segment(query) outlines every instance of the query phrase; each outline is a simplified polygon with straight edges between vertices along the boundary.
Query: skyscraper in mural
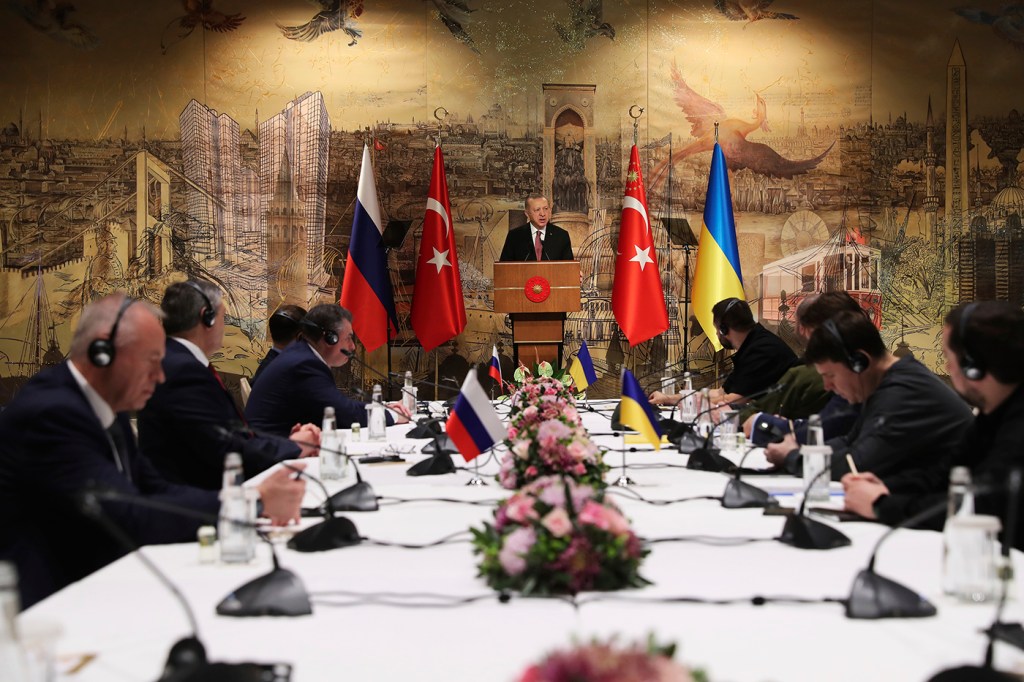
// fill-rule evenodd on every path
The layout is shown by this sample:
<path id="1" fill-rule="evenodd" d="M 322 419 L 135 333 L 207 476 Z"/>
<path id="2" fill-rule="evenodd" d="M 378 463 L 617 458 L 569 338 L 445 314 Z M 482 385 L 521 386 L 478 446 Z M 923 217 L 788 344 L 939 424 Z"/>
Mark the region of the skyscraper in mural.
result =
<path id="1" fill-rule="evenodd" d="M 192 253 L 207 265 L 234 261 L 234 250 L 239 243 L 239 207 L 242 172 L 238 123 L 226 114 L 221 114 L 192 98 L 179 115 L 183 172 L 195 185 L 185 189 L 186 210 L 191 219 L 187 222 L 193 226 L 191 237 Z"/>
<path id="2" fill-rule="evenodd" d="M 321 92 L 307 92 L 286 105 L 284 110 L 259 124 L 260 184 L 262 232 L 266 238 L 270 208 L 280 181 L 281 165 L 287 162 L 290 166 L 291 184 L 305 216 L 306 250 L 308 283 L 312 290 L 324 286 L 328 277 L 324 270 L 324 247 L 330 130 L 330 122 L 323 96 Z"/>
<path id="3" fill-rule="evenodd" d="M 304 304 L 309 300 L 309 293 L 306 288 L 309 281 L 308 260 L 308 244 L 304 206 L 298 198 L 292 179 L 293 174 L 287 150 L 279 167 L 275 192 L 266 215 L 267 276 L 267 307 L 268 313 L 283 303 Z"/>

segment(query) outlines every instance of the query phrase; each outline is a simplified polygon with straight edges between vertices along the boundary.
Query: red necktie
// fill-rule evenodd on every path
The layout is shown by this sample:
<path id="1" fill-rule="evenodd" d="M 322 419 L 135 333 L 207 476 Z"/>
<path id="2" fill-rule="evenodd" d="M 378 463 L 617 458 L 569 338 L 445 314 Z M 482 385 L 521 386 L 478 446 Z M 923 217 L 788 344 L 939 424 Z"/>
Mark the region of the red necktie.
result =
<path id="1" fill-rule="evenodd" d="M 239 409 L 215 367 L 210 363 L 208 367 L 211 373 L 221 388 L 225 393 L 229 399 L 237 414 L 243 425 L 247 425 L 247 423 L 243 413 Z"/>
<path id="2" fill-rule="evenodd" d="M 541 237 L 541 233 L 538 229 L 535 233 L 535 252 L 537 261 L 542 261 L 542 253 L 543 243 Z"/>

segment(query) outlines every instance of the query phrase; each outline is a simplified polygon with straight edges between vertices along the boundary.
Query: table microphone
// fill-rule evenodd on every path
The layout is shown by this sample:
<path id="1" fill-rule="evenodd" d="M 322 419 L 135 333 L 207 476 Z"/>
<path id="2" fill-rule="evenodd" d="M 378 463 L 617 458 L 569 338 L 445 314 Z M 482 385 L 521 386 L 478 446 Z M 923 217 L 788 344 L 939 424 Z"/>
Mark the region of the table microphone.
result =
<path id="1" fill-rule="evenodd" d="M 423 452 L 432 456 L 411 466 L 405 473 L 410 476 L 442 475 L 456 472 L 456 468 L 451 456 L 459 451 L 446 433 L 435 434 L 432 441 L 423 447 Z"/>
<path id="2" fill-rule="evenodd" d="M 301 552 L 314 552 L 325 551 L 359 544 L 362 540 L 353 522 L 345 517 L 335 516 L 335 498 L 351 490 L 351 487 L 331 497 L 320 479 L 282 461 L 282 466 L 316 483 L 324 493 L 325 499 L 316 512 L 325 519 L 320 523 L 309 527 L 293 536 L 286 545 L 291 549 Z M 369 484 L 364 484 L 373 497 L 372 504 L 374 511 L 378 508 L 376 496 L 369 489 Z M 352 489 L 363 483 L 361 479 Z"/>
<path id="3" fill-rule="evenodd" d="M 823 469 L 814 476 L 804 490 L 802 502 L 797 512 L 788 516 L 784 525 L 779 541 L 801 549 L 827 550 L 851 545 L 851 539 L 840 531 L 826 524 L 811 518 L 805 514 L 809 492 L 818 479 L 830 471 L 830 467 Z"/>
<path id="4" fill-rule="evenodd" d="M 741 480 L 741 473 L 743 465 L 747 457 L 758 446 L 750 446 L 742 456 L 736 466 L 734 477 L 729 480 L 722 495 L 721 502 L 722 507 L 731 509 L 742 508 L 753 508 L 774 507 L 779 505 L 778 500 L 766 491 Z"/>
<path id="5" fill-rule="evenodd" d="M 99 523 L 111 536 L 130 552 L 134 553 L 159 580 L 174 594 L 188 614 L 193 630 L 192 637 L 181 640 L 172 647 L 163 679 L 187 680 L 191 678 L 178 671 L 205 665 L 205 651 L 198 638 L 194 615 L 185 599 L 173 584 L 104 511 L 98 500 L 106 500 L 133 504 L 214 524 L 219 520 L 219 516 L 160 500 L 93 484 L 79 494 L 79 505 L 82 512 Z M 307 592 L 301 580 L 291 571 L 280 566 L 273 544 L 268 541 L 274 566 L 271 571 L 248 582 L 236 589 L 217 605 L 217 615 L 241 617 L 260 616 L 295 616 L 312 614 L 312 609 Z M 233 524 L 256 529 L 261 538 L 267 541 L 259 532 L 259 527 L 247 520 L 226 519 Z M 217 679 L 251 679 L 225 676 Z M 167 672 L 173 667 L 174 671 L 170 677 Z"/>
<path id="6" fill-rule="evenodd" d="M 778 383 L 774 385 L 745 397 L 740 401 L 734 401 L 718 405 L 710 406 L 698 413 L 691 422 L 685 423 L 674 433 L 669 436 L 670 441 L 677 445 L 679 451 L 683 452 L 685 436 L 689 434 L 695 438 L 694 427 L 701 416 L 726 406 L 732 408 L 740 406 L 748 401 L 783 390 L 788 385 L 784 383 Z M 718 449 L 710 447 L 710 433 L 708 438 L 704 440 L 703 444 L 691 451 L 687 467 L 693 469 L 719 472 L 724 471 L 731 472 L 735 466 L 729 459 L 720 456 Z"/>

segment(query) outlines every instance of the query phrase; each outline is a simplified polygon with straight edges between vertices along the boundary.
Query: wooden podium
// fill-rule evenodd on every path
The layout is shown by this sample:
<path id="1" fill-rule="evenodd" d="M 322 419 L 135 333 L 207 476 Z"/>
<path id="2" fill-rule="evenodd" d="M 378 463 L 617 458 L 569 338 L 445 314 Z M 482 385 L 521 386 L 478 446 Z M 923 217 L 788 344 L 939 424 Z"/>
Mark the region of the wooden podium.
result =
<path id="1" fill-rule="evenodd" d="M 578 261 L 542 261 L 538 262 L 494 262 L 494 312 L 510 314 L 513 326 L 514 362 L 518 365 L 520 359 L 528 366 L 539 360 L 546 360 L 560 368 L 565 314 L 580 310 L 580 265 Z"/>

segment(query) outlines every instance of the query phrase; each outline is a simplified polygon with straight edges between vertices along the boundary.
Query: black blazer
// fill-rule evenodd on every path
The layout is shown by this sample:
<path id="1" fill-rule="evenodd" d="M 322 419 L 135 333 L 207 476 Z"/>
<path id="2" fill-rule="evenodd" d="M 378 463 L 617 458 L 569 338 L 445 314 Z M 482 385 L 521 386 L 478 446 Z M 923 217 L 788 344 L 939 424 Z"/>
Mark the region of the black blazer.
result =
<path id="1" fill-rule="evenodd" d="M 531 224 L 527 223 L 508 232 L 499 261 L 537 261 L 532 235 Z M 542 243 L 542 260 L 573 260 L 573 255 L 570 236 L 567 231 L 554 224 L 550 223 L 546 227 L 546 233 Z"/>
<path id="2" fill-rule="evenodd" d="M 348 398 L 337 388 L 333 373 L 304 340 L 297 340 L 284 349 L 272 363 L 266 367 L 258 382 L 253 388 L 247 403 L 245 414 L 251 426 L 260 431 L 284 435 L 297 423 L 321 423 L 325 406 L 334 406 L 338 428 L 348 428 L 354 421 L 365 427 L 367 423 L 366 403 Z M 390 413 L 386 416 L 388 425 L 395 423 Z"/>
<path id="3" fill-rule="evenodd" d="M 0 559 L 13 560 L 18 568 L 22 607 L 26 607 L 125 554 L 126 550 L 91 520 L 82 515 L 76 496 L 89 484 L 133 495 L 138 495 L 213 514 L 219 510 L 218 493 L 169 483 L 137 449 L 126 414 L 116 416 L 127 446 L 127 465 L 131 481 L 117 469 L 108 436 L 65 363 L 35 375 L 0 415 L 0 514 L 6 521 L 0 524 Z M 106 514 L 138 545 L 194 541 L 202 521 L 121 502 L 102 502 Z"/>
<path id="4" fill-rule="evenodd" d="M 266 367 L 280 354 L 279 350 L 272 347 L 260 362 L 256 371 L 250 381 L 250 386 L 254 385 L 257 380 Z"/>
<path id="5" fill-rule="evenodd" d="M 233 399 L 217 381 L 209 370 L 184 345 L 168 337 L 163 365 L 166 381 L 158 386 L 146 406 L 139 414 L 139 441 L 141 449 L 168 480 L 213 490 L 222 487 L 225 454 L 236 451 L 242 455 L 245 478 L 254 476 L 282 460 L 299 457 L 300 447 L 285 438 L 239 434 L 243 421 Z"/>

